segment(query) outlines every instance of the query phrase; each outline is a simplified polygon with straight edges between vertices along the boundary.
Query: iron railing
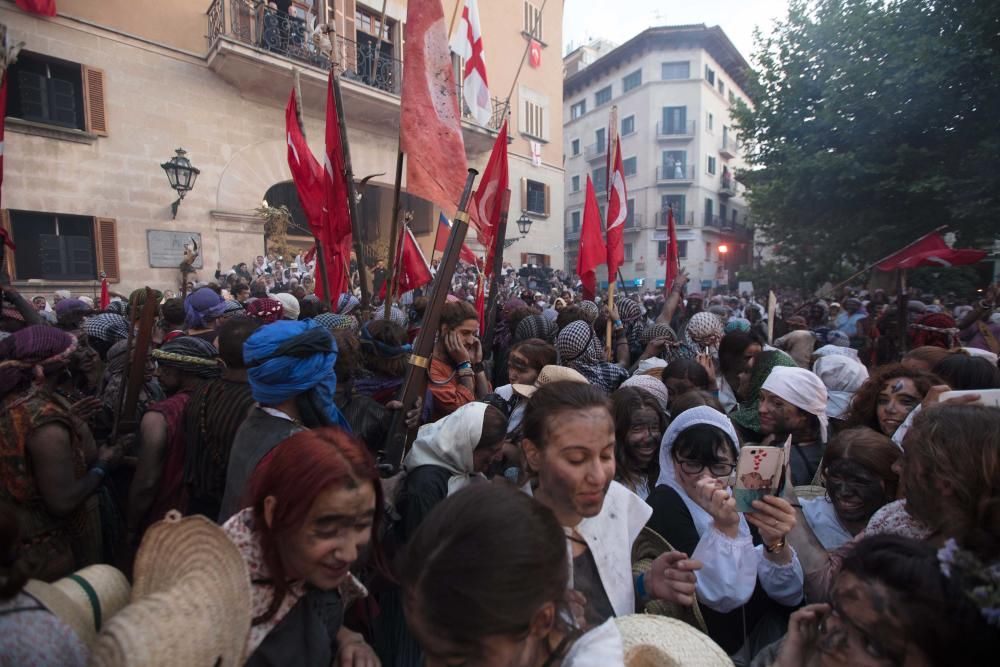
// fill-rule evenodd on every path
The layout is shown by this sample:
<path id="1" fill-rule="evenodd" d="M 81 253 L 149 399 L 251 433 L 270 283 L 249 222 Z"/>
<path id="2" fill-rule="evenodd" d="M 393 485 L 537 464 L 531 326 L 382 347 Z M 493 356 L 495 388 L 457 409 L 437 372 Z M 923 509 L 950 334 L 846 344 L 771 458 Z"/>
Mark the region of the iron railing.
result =
<path id="1" fill-rule="evenodd" d="M 693 137 L 695 133 L 695 121 L 691 120 L 684 123 L 675 123 L 665 124 L 661 121 L 657 123 L 656 129 L 658 138 L 684 138 Z"/>
<path id="2" fill-rule="evenodd" d="M 691 164 L 686 165 L 679 163 L 673 164 L 665 164 L 656 168 L 656 178 L 657 182 L 672 181 L 692 181 L 695 177 L 695 165 Z"/>
<path id="3" fill-rule="evenodd" d="M 606 156 L 607 152 L 607 146 L 605 142 L 591 144 L 586 146 L 584 150 L 585 160 L 590 161 L 599 157 Z"/>
<path id="4" fill-rule="evenodd" d="M 683 214 L 678 214 L 675 210 L 674 215 L 675 226 L 694 226 L 695 216 L 694 211 Z M 661 209 L 658 214 L 656 225 L 658 229 L 665 229 L 668 227 L 667 220 L 667 209 Z"/>

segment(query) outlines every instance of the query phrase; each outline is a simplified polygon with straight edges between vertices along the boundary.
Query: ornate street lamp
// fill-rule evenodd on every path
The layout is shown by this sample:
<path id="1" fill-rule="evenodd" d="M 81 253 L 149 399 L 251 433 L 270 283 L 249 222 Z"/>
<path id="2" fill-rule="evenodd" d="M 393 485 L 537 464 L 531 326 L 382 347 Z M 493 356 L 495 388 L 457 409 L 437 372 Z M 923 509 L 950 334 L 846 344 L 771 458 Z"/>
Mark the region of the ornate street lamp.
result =
<path id="1" fill-rule="evenodd" d="M 168 161 L 159 165 L 166 173 L 170 186 L 178 193 L 178 199 L 171 204 L 172 218 L 175 219 L 181 201 L 194 185 L 200 170 L 194 167 L 186 157 L 186 151 L 182 148 L 177 148 L 175 156 Z"/>
<path id="2" fill-rule="evenodd" d="M 518 238 L 507 238 L 504 242 L 504 248 L 508 248 L 518 241 L 526 237 L 529 231 L 533 221 L 527 214 L 527 211 L 522 211 L 522 215 L 516 221 L 517 226 L 521 236 Z"/>

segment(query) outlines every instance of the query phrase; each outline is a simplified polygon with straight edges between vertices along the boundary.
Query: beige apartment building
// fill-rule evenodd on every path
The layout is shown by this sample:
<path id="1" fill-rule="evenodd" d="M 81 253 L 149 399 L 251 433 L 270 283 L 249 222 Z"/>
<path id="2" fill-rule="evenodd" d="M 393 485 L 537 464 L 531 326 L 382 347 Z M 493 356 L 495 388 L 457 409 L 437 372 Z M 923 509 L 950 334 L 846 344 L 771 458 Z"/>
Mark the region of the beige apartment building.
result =
<path id="1" fill-rule="evenodd" d="M 15 285 L 32 294 L 64 289 L 87 295 L 97 290 L 97 277 L 104 271 L 120 293 L 145 285 L 176 290 L 185 244 L 199 243 L 198 280 L 211 280 L 219 263 L 225 269 L 267 252 L 263 221 L 253 212 L 262 202 L 288 205 L 294 216 L 289 239 L 302 247 L 312 245 L 287 167 L 284 112 L 296 70 L 300 74 L 308 141 L 322 159 L 326 79 L 331 60 L 310 35 L 316 21 L 335 24 L 331 63 L 340 73 L 355 179 L 369 177 L 359 206 L 368 262 L 384 255 L 387 246 L 398 135 L 406 9 L 404 0 L 270 0 L 58 0 L 58 16 L 50 19 L 25 13 L 9 0 L 0 0 L 0 18 L 14 40 L 26 43 L 18 63 L 11 68 L 5 142 L 2 222 L 17 241 L 17 252 L 7 251 L 7 266 Z M 484 168 L 506 109 L 510 117 L 511 244 L 504 257 L 514 264 L 563 265 L 562 68 L 560 53 L 563 1 L 523 0 L 480 0 L 479 5 L 494 114 L 488 127 L 462 120 L 469 166 Z M 177 197 L 160 166 L 182 147 L 200 175 L 172 218 L 171 205 Z M 440 212 L 431 204 L 404 193 L 402 208 L 413 212 L 412 228 L 429 257 Z M 540 59 L 526 62 L 514 82 L 532 28 L 537 22 Z M 523 214 L 534 221 L 526 238 L 520 238 L 514 221 Z M 445 19 L 454 21 L 457 0 L 443 0 Z"/>
<path id="2" fill-rule="evenodd" d="M 564 143 L 566 158 L 566 225 L 567 265 L 576 266 L 575 246 L 580 237 L 587 175 L 593 180 L 602 212 L 606 209 L 607 141 L 611 109 L 617 107 L 617 131 L 620 137 L 629 214 L 625 224 L 623 278 L 629 286 L 662 287 L 665 278 L 667 243 L 666 210 L 673 207 L 681 265 L 686 268 L 696 291 L 726 284 L 737 267 L 751 262 L 753 233 L 745 186 L 736 180 L 736 173 L 746 167 L 731 112 L 737 103 L 753 104 L 745 88 L 750 67 L 719 26 L 697 25 L 651 27 L 614 49 L 603 42 L 581 46 L 565 56 Z"/>

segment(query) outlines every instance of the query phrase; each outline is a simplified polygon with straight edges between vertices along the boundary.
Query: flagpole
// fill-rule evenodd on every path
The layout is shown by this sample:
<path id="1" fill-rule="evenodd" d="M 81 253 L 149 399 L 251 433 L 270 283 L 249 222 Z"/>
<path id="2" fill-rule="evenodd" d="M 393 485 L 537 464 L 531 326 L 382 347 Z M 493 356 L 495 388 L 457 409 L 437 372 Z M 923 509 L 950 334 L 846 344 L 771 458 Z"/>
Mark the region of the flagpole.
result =
<path id="1" fill-rule="evenodd" d="M 401 266 L 406 239 L 410 232 L 410 225 L 413 215 L 411 211 L 407 211 L 403 216 L 403 226 L 400 234 L 399 253 L 399 260 L 397 263 L 397 267 L 393 281 L 391 284 L 393 298 L 398 293 L 400 284 L 402 271 Z M 386 314 L 386 319 L 389 318 L 390 307 Z"/>
<path id="2" fill-rule="evenodd" d="M 451 21 L 449 27 L 447 35 L 448 37 L 448 41 L 450 44 L 456 27 L 456 21 L 459 15 L 460 10 L 464 5 L 466 0 L 457 0 Z"/>
<path id="3" fill-rule="evenodd" d="M 327 269 L 325 253 L 323 245 L 319 238 L 314 235 L 317 259 L 316 264 L 324 294 L 324 303 L 328 309 L 332 309 L 332 296 L 330 293 L 329 278 L 327 274 Z M 306 137 L 302 112 L 302 99 L 300 81 L 300 72 L 296 67 L 293 71 L 296 120 L 303 137 Z"/>
<path id="4" fill-rule="evenodd" d="M 338 120 L 340 128 L 342 152 L 344 162 L 345 176 L 348 194 L 348 205 L 351 222 L 354 249 L 357 259 L 360 287 L 362 295 L 363 311 L 367 312 L 371 306 L 371 297 L 367 282 L 367 272 L 364 261 L 362 234 L 362 226 L 358 215 L 356 193 L 345 116 L 345 110 L 343 106 L 339 75 L 331 70 L 330 76 L 332 77 Z M 351 289 L 350 282 L 347 290 Z"/>
<path id="5" fill-rule="evenodd" d="M 390 243 L 387 251 L 389 256 L 388 264 L 387 287 L 384 309 L 384 317 L 387 321 L 390 317 L 391 304 L 395 294 L 393 290 L 394 284 L 394 273 L 399 270 L 396 264 L 396 257 L 399 235 L 399 215 L 404 154 L 398 144 L 394 189 L 394 195 L 391 224 Z"/>
<path id="6" fill-rule="evenodd" d="M 486 325 L 483 344 L 484 348 L 484 358 L 492 358 L 496 321 L 496 307 L 499 297 L 499 281 L 503 266 L 503 254 L 505 242 L 511 192 L 509 188 L 502 193 L 501 208 L 501 214 L 498 221 L 494 250 L 493 269 L 491 278 L 489 298 L 485 314 L 486 320 Z"/>

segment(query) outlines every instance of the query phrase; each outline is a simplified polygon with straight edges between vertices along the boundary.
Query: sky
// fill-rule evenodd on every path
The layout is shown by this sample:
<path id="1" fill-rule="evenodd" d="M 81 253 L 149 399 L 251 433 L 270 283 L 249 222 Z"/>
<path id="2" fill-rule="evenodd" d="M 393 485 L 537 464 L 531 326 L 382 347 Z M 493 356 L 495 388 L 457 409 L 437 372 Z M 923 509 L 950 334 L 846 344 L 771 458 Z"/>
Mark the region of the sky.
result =
<path id="1" fill-rule="evenodd" d="M 749 63 L 753 47 L 753 30 L 758 24 L 765 32 L 769 32 L 772 20 L 784 16 L 788 0 L 565 0 L 563 34 L 563 55 L 571 41 L 574 48 L 596 38 L 602 37 L 621 44 L 650 26 L 705 23 L 709 27 L 719 25 Z"/>

